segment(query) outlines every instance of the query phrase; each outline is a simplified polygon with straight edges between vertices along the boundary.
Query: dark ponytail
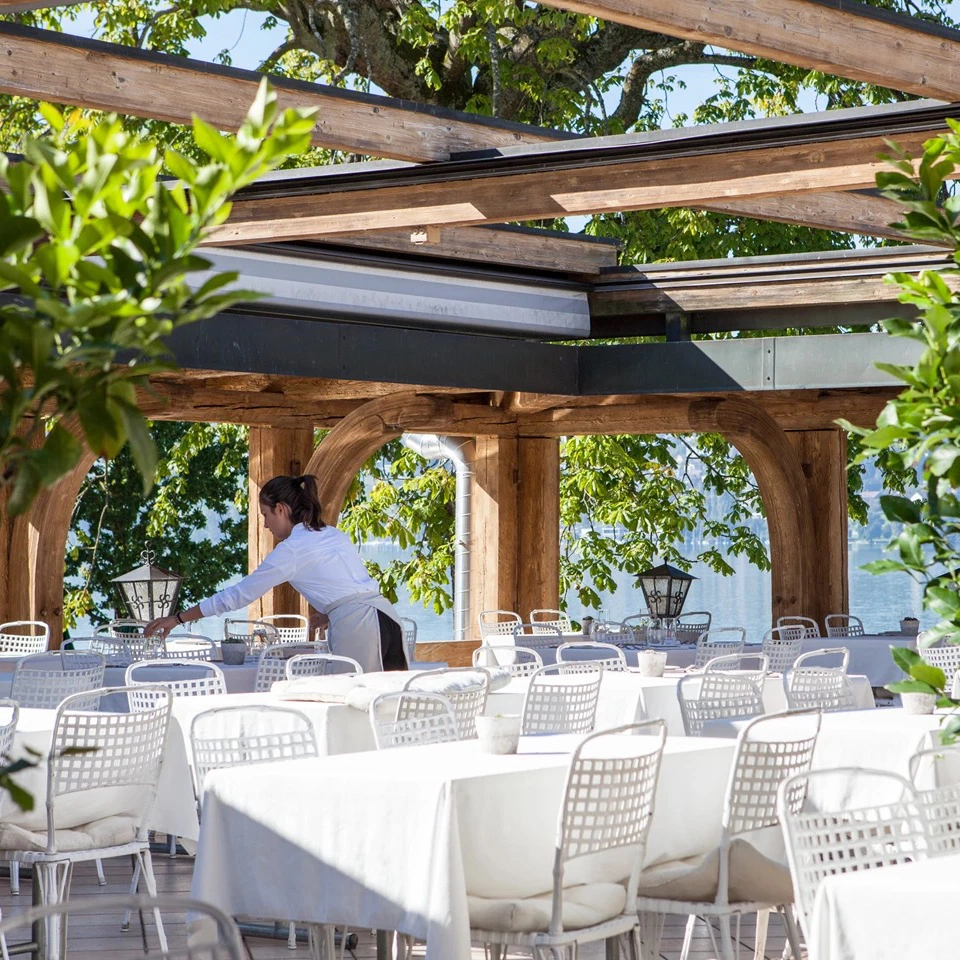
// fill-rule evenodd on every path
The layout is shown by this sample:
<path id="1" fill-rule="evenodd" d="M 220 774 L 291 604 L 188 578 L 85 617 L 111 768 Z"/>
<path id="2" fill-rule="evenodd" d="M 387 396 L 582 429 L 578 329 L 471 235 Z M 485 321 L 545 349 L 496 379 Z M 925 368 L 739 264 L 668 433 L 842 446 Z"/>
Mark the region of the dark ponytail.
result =
<path id="1" fill-rule="evenodd" d="M 261 489 L 259 496 L 260 502 L 274 509 L 280 503 L 286 504 L 290 511 L 291 519 L 294 524 L 301 523 L 308 529 L 318 530 L 326 526 L 321 517 L 322 509 L 318 494 L 318 487 L 316 478 L 310 474 L 298 477 L 280 476 L 272 478 Z"/>

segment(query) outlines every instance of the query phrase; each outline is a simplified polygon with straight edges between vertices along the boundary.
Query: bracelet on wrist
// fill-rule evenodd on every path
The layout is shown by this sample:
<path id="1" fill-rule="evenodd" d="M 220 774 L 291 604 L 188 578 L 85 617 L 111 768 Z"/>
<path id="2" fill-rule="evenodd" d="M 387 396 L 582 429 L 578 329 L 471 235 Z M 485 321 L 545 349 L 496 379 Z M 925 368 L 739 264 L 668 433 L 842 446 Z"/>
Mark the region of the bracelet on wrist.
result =
<path id="1" fill-rule="evenodd" d="M 183 621 L 181 612 L 178 611 L 175 615 L 176 621 L 177 619 L 178 624 L 183 625 L 184 625 L 184 621 Z"/>

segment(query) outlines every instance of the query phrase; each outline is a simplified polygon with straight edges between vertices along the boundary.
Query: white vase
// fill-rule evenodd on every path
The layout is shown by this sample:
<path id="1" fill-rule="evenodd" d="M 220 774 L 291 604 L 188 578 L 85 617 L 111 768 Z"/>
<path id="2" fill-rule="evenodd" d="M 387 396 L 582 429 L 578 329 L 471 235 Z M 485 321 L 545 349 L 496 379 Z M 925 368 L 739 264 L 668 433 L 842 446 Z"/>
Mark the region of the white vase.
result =
<path id="1" fill-rule="evenodd" d="M 928 715 L 934 712 L 938 697 L 934 694 L 930 694 L 914 692 L 912 693 L 902 693 L 901 696 L 902 705 L 905 713 L 913 715 Z"/>
<path id="2" fill-rule="evenodd" d="M 244 642 L 234 643 L 224 643 L 221 644 L 221 659 L 224 664 L 236 665 L 240 665 L 245 662 L 246 652 L 246 646 Z"/>
<path id="3" fill-rule="evenodd" d="M 659 651 L 640 651 L 637 656 L 637 671 L 641 676 L 650 677 L 663 677 L 667 661 L 667 653 Z"/>
<path id="4" fill-rule="evenodd" d="M 521 717 L 517 715 L 497 715 L 493 716 L 477 716 L 476 721 L 477 733 L 481 748 L 484 752 L 495 754 L 513 754 L 517 752 L 521 727 Z"/>

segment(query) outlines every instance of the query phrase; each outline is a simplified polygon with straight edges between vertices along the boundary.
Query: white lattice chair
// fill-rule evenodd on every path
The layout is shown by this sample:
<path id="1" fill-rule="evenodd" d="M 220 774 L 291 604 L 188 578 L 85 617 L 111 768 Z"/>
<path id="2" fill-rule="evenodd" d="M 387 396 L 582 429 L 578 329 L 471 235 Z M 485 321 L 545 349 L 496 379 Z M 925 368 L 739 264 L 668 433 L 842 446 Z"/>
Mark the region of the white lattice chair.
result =
<path id="1" fill-rule="evenodd" d="M 405 691 L 378 695 L 370 704 L 370 719 L 377 749 L 455 741 L 460 739 L 456 717 L 451 703 L 444 695 L 422 692 Z"/>
<path id="2" fill-rule="evenodd" d="M 354 658 L 326 653 L 313 653 L 309 654 L 298 654 L 285 661 L 285 679 L 295 679 L 299 677 L 331 675 L 331 673 L 342 675 L 358 675 L 363 673 L 362 667 Z"/>
<path id="3" fill-rule="evenodd" d="M 647 631 L 657 620 L 648 613 L 627 616 L 621 623 L 621 628 L 620 632 L 624 643 L 628 645 L 645 645 L 648 641 Z"/>
<path id="4" fill-rule="evenodd" d="M 818 887 L 824 878 L 839 873 L 876 869 L 927 858 L 933 843 L 917 792 L 909 781 L 892 772 L 857 768 L 836 768 L 810 771 L 784 781 L 780 787 L 778 810 L 784 833 L 798 914 L 805 937 L 811 939 L 810 920 Z M 819 793 L 839 797 L 872 797 L 870 804 L 848 800 L 841 809 L 824 809 L 823 803 L 805 804 L 812 784 L 819 789 Z"/>
<path id="5" fill-rule="evenodd" d="M 289 614 L 276 614 L 260 617 L 260 621 L 272 626 L 276 629 L 281 643 L 305 642 L 309 640 L 309 622 L 307 618 L 301 615 Z"/>
<path id="6" fill-rule="evenodd" d="M 277 643 L 263 648 L 258 662 L 254 685 L 254 692 L 269 692 L 275 682 L 287 679 L 287 664 L 289 660 L 299 655 L 310 654 L 326 654 L 325 647 L 319 643 L 299 642 L 295 643 Z"/>
<path id="7" fill-rule="evenodd" d="M 478 613 L 478 622 L 480 637 L 483 641 L 489 637 L 508 637 L 514 635 L 516 626 L 522 622 L 520 615 L 512 611 L 502 610 L 485 610 Z"/>
<path id="8" fill-rule="evenodd" d="M 749 676 L 712 672 L 682 677 L 678 683 L 677 694 L 686 736 L 699 736 L 704 725 L 709 721 L 723 719 L 745 719 L 764 715 L 764 708 L 761 689 Z"/>
<path id="9" fill-rule="evenodd" d="M 693 667 L 697 669 L 703 668 L 708 662 L 719 657 L 737 655 L 742 654 L 745 642 L 746 630 L 741 627 L 722 627 L 704 631 L 697 640 L 697 647 Z"/>
<path id="10" fill-rule="evenodd" d="M 134 636 L 142 634 L 144 629 L 149 621 L 132 618 L 117 618 L 99 626 L 94 631 L 95 635 L 112 637 L 121 636 Z"/>
<path id="11" fill-rule="evenodd" d="M 401 617 L 399 618 L 403 633 L 403 643 L 408 665 L 408 666 L 414 663 L 416 659 L 416 648 L 418 629 L 418 624 L 413 618 Z"/>
<path id="12" fill-rule="evenodd" d="M 210 662 L 219 659 L 219 649 L 217 643 L 210 638 L 196 634 L 168 634 L 165 639 L 166 651 L 169 658 L 177 660 L 189 660 Z"/>
<path id="13" fill-rule="evenodd" d="M 158 688 L 166 688 L 174 698 L 219 695 L 225 695 L 227 691 L 222 670 L 214 663 L 191 660 L 167 659 L 142 661 L 128 666 L 125 672 L 125 684 L 133 690 L 128 699 L 130 711 L 139 711 L 152 708 L 159 696 Z M 171 666 L 183 666 L 188 675 L 178 679 L 150 679 L 150 675 L 168 671 Z"/>
<path id="14" fill-rule="evenodd" d="M 490 674 L 481 667 L 443 669 L 413 676 L 405 683 L 404 692 L 424 692 L 441 693 L 450 703 L 455 715 L 460 739 L 473 739 L 477 736 L 476 717 L 484 713 L 490 684 Z"/>
<path id="15" fill-rule="evenodd" d="M 515 629 L 513 634 L 515 643 L 531 649 L 544 648 L 557 648 L 563 641 L 563 637 L 559 630 L 542 625 L 518 623 L 514 625 Z"/>
<path id="16" fill-rule="evenodd" d="M 581 672 L 585 665 L 595 664 L 606 670 L 617 672 L 627 672 L 627 660 L 622 650 L 616 644 L 585 640 L 562 643 L 557 649 L 556 662 L 564 665 L 564 673 Z M 578 650 L 585 651 L 591 659 L 577 658 L 574 654 Z"/>
<path id="17" fill-rule="evenodd" d="M 279 645 L 280 641 L 280 636 L 276 627 L 262 620 L 250 620 L 234 618 L 225 618 L 224 623 L 224 639 L 241 640 L 245 643 L 248 657 L 253 658 L 260 656 L 267 647 Z"/>
<path id="18" fill-rule="evenodd" d="M 676 638 L 682 644 L 696 643 L 703 632 L 710 630 L 712 622 L 712 613 L 705 611 L 691 611 L 678 615 L 675 619 L 674 627 Z"/>
<path id="19" fill-rule="evenodd" d="M 496 645 L 484 644 L 474 650 L 472 654 L 472 665 L 487 668 L 503 668 L 508 669 L 513 677 L 530 677 L 544 664 L 540 655 L 535 649 L 511 645 Z"/>
<path id="20" fill-rule="evenodd" d="M 93 652 L 60 650 L 30 655 L 21 659 L 15 666 L 11 687 L 10 697 L 18 702 L 22 708 L 56 709 L 64 699 L 75 694 L 90 692 L 86 709 L 95 710 L 99 708 L 99 693 L 90 691 L 98 691 L 103 685 L 105 659 L 101 654 Z"/>
<path id="21" fill-rule="evenodd" d="M 190 734 L 198 809 L 202 808 L 204 781 L 208 772 L 222 768 L 320 756 L 314 728 L 308 717 L 296 709 L 269 705 L 245 705 L 241 706 L 215 708 L 196 715 L 191 724 Z M 311 946 L 323 939 L 332 944 L 333 926 L 308 925 Z M 288 931 L 288 948 L 296 948 L 296 927 L 291 921 Z M 311 956 L 319 955 L 311 950 Z"/>
<path id="22" fill-rule="evenodd" d="M 48 649 L 50 632 L 49 626 L 44 621 L 24 620 L 0 624 L 0 654 L 18 654 L 25 655 L 44 652 Z"/>
<path id="23" fill-rule="evenodd" d="M 929 665 L 941 668 L 948 679 L 954 676 L 960 668 L 960 644 L 945 641 L 935 646 L 920 647 L 918 651 L 922 660 Z"/>
<path id="24" fill-rule="evenodd" d="M 103 654 L 110 666 L 125 666 L 141 660 L 161 658 L 166 655 L 165 639 L 159 636 L 146 637 L 142 634 L 116 635 L 102 634 L 89 638 L 89 648 L 92 652 Z"/>
<path id="25" fill-rule="evenodd" d="M 776 627 L 799 628 L 803 630 L 803 637 L 816 639 L 822 636 L 820 625 L 815 619 L 803 616 L 787 616 L 778 618 Z"/>
<path id="26" fill-rule="evenodd" d="M 770 628 L 762 638 L 761 652 L 768 657 L 770 672 L 781 673 L 793 665 L 796 659 L 802 651 L 804 636 L 804 628 L 800 626 Z"/>
<path id="27" fill-rule="evenodd" d="M 825 619 L 827 638 L 857 637 L 866 635 L 861 618 L 852 615 L 836 614 L 830 614 Z"/>
<path id="28" fill-rule="evenodd" d="M 689 919 L 681 956 L 688 956 L 697 917 L 717 919 L 720 929 L 719 951 L 709 921 L 707 927 L 715 952 L 726 960 L 736 960 L 735 942 L 739 942 L 739 919 L 742 914 L 756 912 L 763 917 L 758 927 L 757 955 L 763 956 L 766 933 L 766 910 L 777 909 L 783 917 L 795 959 L 802 955 L 790 907 L 794 900 L 788 868 L 777 855 L 782 850 L 777 806 L 779 786 L 786 780 L 810 768 L 820 724 L 820 713 L 810 712 L 763 716 L 746 725 L 738 736 L 736 752 L 726 790 L 719 847 L 699 857 L 659 864 L 641 872 L 638 885 L 638 908 L 642 913 L 687 915 Z M 659 953 L 659 943 L 649 944 L 652 956 Z M 731 921 L 737 917 L 736 937 Z"/>
<path id="29" fill-rule="evenodd" d="M 90 944 L 90 930 L 104 914 L 119 914 L 122 910 L 159 915 L 164 918 L 163 928 L 167 939 L 166 948 L 148 940 L 145 929 L 142 941 L 137 944 L 137 956 L 165 960 L 246 960 L 247 956 L 239 931 L 233 920 L 217 908 L 203 902 L 168 895 L 156 897 L 115 895 L 70 900 L 52 905 L 35 907 L 7 919 L 0 926 L 0 939 L 17 938 L 9 947 L 19 953 L 33 940 L 34 924 L 42 924 L 47 931 L 55 931 L 60 942 L 57 953 L 62 956 L 69 949 L 82 953 Z M 183 922 L 185 915 L 193 921 L 188 925 Z M 75 932 L 76 943 L 69 942 Z M 80 921 L 71 925 L 70 920 Z"/>
<path id="30" fill-rule="evenodd" d="M 960 854 L 960 783 L 954 778 L 960 762 L 960 743 L 916 752 L 910 759 L 909 772 L 917 793 L 918 800 L 926 818 L 931 843 L 930 856 Z M 931 787 L 922 785 L 932 768 L 936 780 L 935 769 L 940 762 L 950 764 L 952 768 L 947 782 Z"/>
<path id="31" fill-rule="evenodd" d="M 793 666 L 783 673 L 783 685 L 788 707 L 795 710 L 816 708 L 826 712 L 835 712 L 857 708 L 856 696 L 847 674 L 850 655 L 848 648 L 838 647 L 810 651 L 798 657 Z M 810 665 L 811 661 L 840 656 L 840 666 Z"/>
<path id="32" fill-rule="evenodd" d="M 580 944 L 626 938 L 631 956 L 641 956 L 641 946 L 637 935 L 636 886 L 651 820 L 665 736 L 665 724 L 657 720 L 601 732 L 585 738 L 573 751 L 558 820 L 552 892 L 527 898 L 468 898 L 472 942 L 491 948 L 493 956 L 505 956 L 504 947 L 518 946 L 530 949 L 535 957 L 576 958 Z M 584 858 L 590 858 L 590 883 L 565 886 L 567 865 Z"/>
<path id="33" fill-rule="evenodd" d="M 520 733 L 527 735 L 546 733 L 591 733 L 594 727 L 603 671 L 596 663 L 590 663 L 587 670 L 574 674 L 566 673 L 563 665 L 555 664 L 542 667 L 531 678 L 524 702 Z"/>
<path id="34" fill-rule="evenodd" d="M 718 657 L 708 662 L 703 669 L 704 673 L 732 673 L 743 676 L 749 679 L 762 691 L 768 671 L 768 658 L 762 654 L 740 654 L 738 655 L 726 655 Z"/>
<path id="35" fill-rule="evenodd" d="M 557 630 L 562 633 L 571 633 L 573 629 L 570 617 L 564 612 L 558 609 L 543 608 L 531 610 L 529 617 L 529 623 Z"/>
<path id="36" fill-rule="evenodd" d="M 144 877 L 149 895 L 156 896 L 157 890 L 152 867 L 147 822 L 155 798 L 173 696 L 162 687 L 162 695 L 156 707 L 137 713 L 101 713 L 88 710 L 90 698 L 84 694 L 68 697 L 58 706 L 49 755 L 46 761 L 46 829 L 30 829 L 7 822 L 0 825 L 0 855 L 14 862 L 32 865 L 41 903 L 51 907 L 62 903 L 68 895 L 74 863 L 113 857 L 132 856 Z M 57 825 L 77 801 L 77 797 L 92 791 L 102 795 L 105 788 L 122 788 L 122 810 L 66 830 L 59 830 Z M 51 959 L 63 957 L 65 929 L 52 921 L 46 929 L 47 957 Z M 98 689 L 97 696 L 128 695 L 133 688 L 119 687 Z M 159 910 L 154 912 L 161 949 L 167 949 Z"/>

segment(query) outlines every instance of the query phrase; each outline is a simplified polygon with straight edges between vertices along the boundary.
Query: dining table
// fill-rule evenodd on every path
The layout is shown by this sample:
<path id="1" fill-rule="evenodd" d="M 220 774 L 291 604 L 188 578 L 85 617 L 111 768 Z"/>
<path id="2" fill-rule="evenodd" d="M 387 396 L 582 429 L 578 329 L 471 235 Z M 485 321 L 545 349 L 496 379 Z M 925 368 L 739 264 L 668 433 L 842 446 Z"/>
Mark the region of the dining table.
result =
<path id="1" fill-rule="evenodd" d="M 517 754 L 501 756 L 484 753 L 476 740 L 277 762 L 259 766 L 255 777 L 243 769 L 218 769 L 206 777 L 202 816 L 203 823 L 191 893 L 235 915 L 282 916 L 305 922 L 399 931 L 426 941 L 426 960 L 470 960 L 468 897 L 525 897 L 551 890 L 557 824 L 571 753 L 580 737 L 564 736 L 522 737 Z M 644 864 L 649 865 L 708 852 L 719 842 L 723 800 L 736 745 L 728 741 L 668 737 L 664 751 Z M 569 883 L 583 882 L 574 863 L 566 877 Z"/>

